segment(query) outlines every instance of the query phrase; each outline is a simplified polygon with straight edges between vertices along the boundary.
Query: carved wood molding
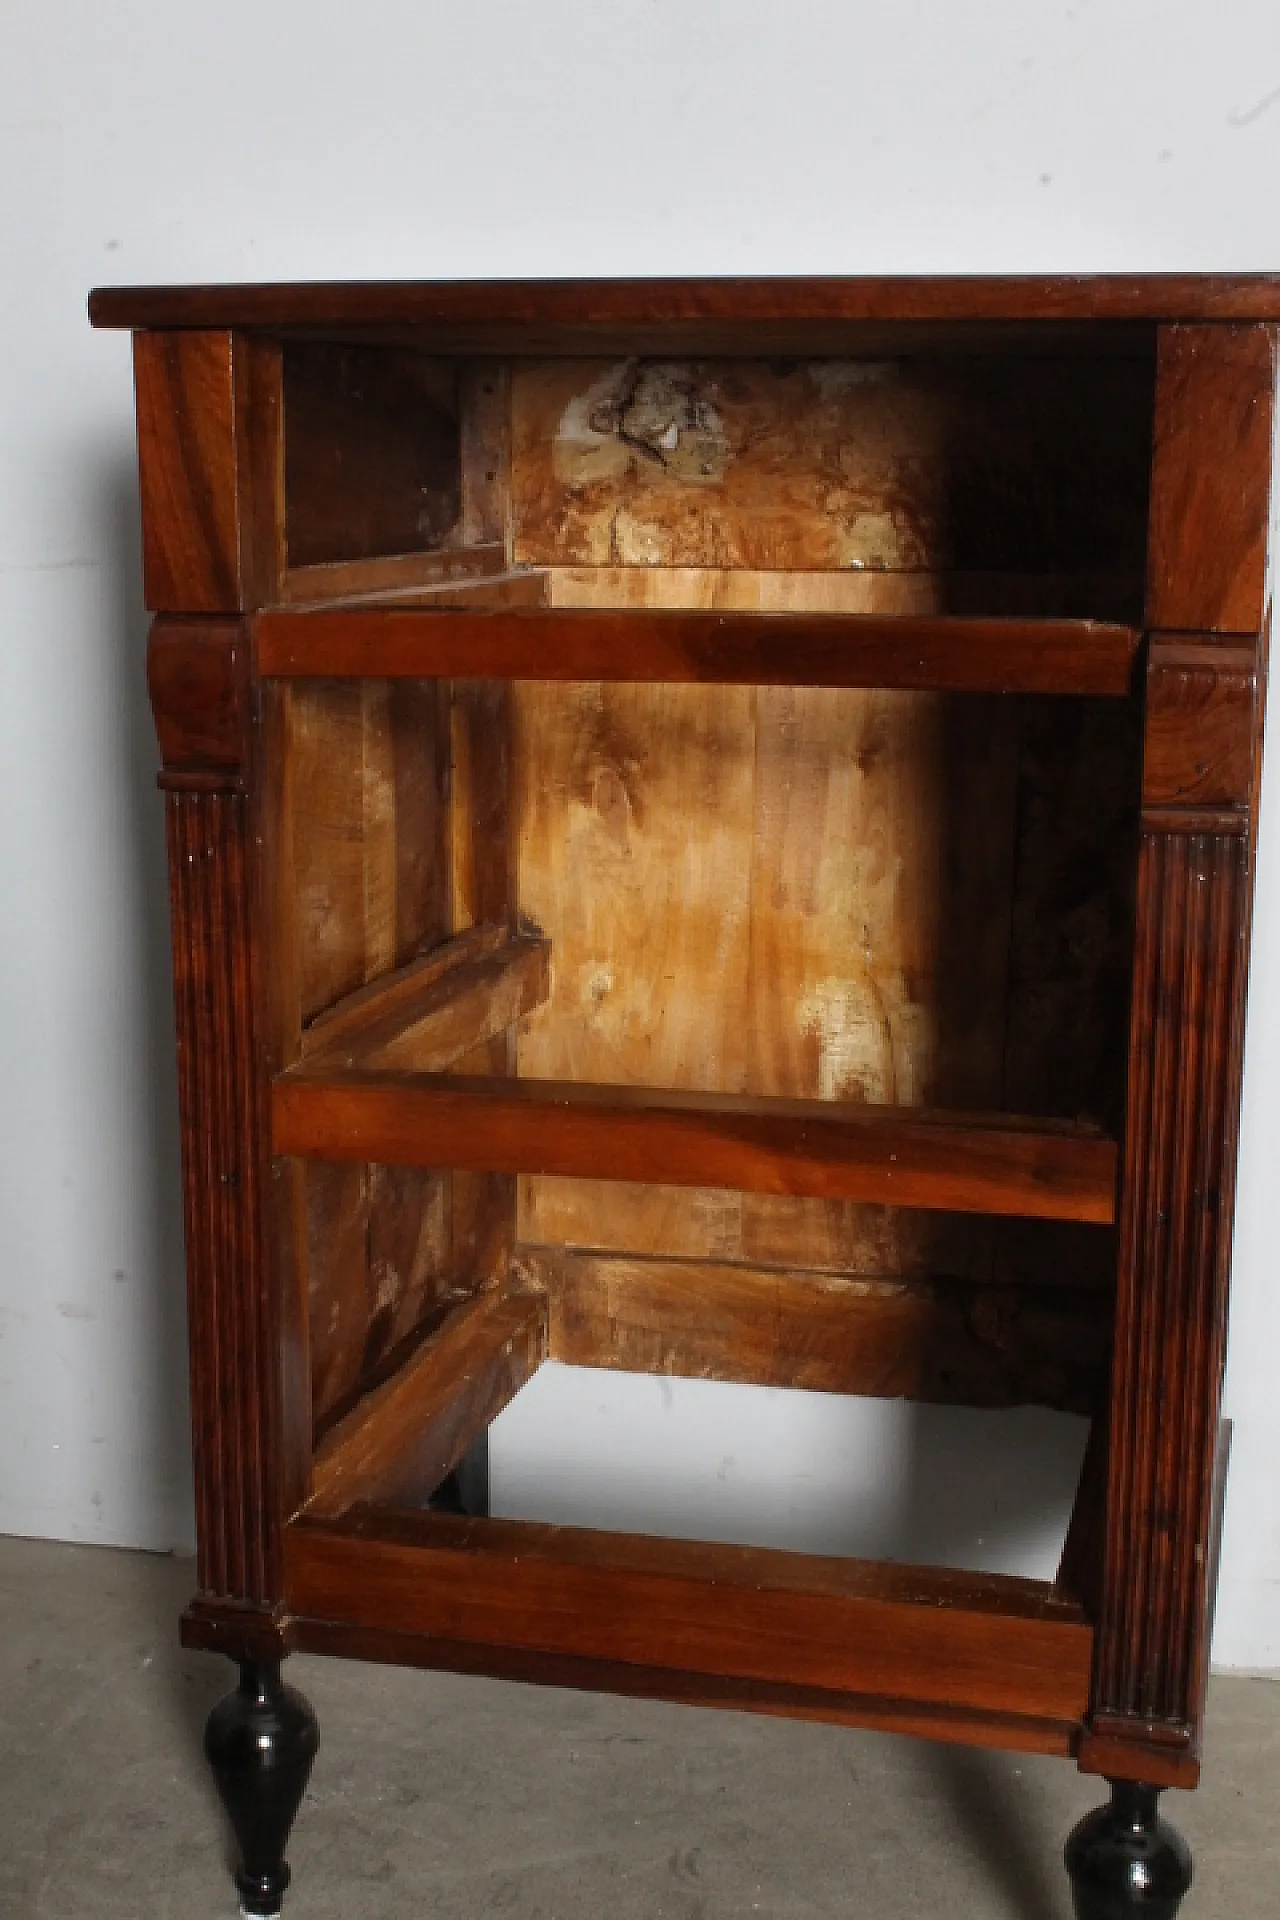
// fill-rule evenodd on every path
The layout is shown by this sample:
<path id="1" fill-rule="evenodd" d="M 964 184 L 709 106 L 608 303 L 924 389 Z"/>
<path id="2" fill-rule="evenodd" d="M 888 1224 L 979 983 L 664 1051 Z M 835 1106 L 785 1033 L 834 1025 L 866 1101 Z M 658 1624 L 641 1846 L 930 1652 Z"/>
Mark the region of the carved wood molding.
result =
<path id="1" fill-rule="evenodd" d="M 1139 858 L 1138 919 L 1122 1198 L 1107 1534 L 1091 1722 L 1109 1749 L 1126 1736 L 1143 1745 L 1193 1746 L 1202 1705 L 1215 1458 L 1224 1355 L 1246 958 L 1249 841 L 1245 835 L 1154 831 L 1145 824 Z"/>
<path id="2" fill-rule="evenodd" d="M 147 662 L 166 796 L 188 1281 L 192 1418 L 200 1587 L 203 1593 L 268 1607 L 279 1594 L 279 1332 L 264 1229 L 262 1089 L 256 1012 L 259 959 L 251 905 L 254 855 L 247 777 L 250 741 L 247 648 L 237 621 L 161 619 L 153 624 Z"/>

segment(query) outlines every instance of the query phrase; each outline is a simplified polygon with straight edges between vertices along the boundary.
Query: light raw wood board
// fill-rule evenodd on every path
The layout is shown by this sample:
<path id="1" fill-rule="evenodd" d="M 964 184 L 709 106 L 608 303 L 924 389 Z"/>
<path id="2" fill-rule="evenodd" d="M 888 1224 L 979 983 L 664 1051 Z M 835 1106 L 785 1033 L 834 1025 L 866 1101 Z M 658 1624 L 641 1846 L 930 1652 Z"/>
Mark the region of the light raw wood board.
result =
<path id="1" fill-rule="evenodd" d="M 746 1091 L 755 733 L 753 688 L 524 683 L 515 689 L 515 806 L 520 914 L 553 938 L 553 983 L 548 1002 L 525 1022 L 518 1045 L 521 1077 L 557 1077 L 703 1090 Z"/>
<path id="2" fill-rule="evenodd" d="M 377 1375 L 382 1364 L 454 1289 L 449 1175 L 431 1170 L 314 1162 L 306 1163 L 301 1184 L 306 1202 L 305 1237 L 310 1312 L 313 1414 L 319 1424 Z"/>
<path id="3" fill-rule="evenodd" d="M 1106 1387 L 1111 1325 L 1106 1301 L 1075 1291 L 1026 1295 L 960 1279 L 866 1278 L 717 1262 L 609 1256 L 526 1246 L 517 1251 L 517 1271 L 524 1281 L 547 1290 L 550 1313 L 550 1357 L 572 1364 L 823 1391 L 993 1406 L 1031 1402 L 1089 1412 Z"/>
<path id="4" fill-rule="evenodd" d="M 303 1024 L 345 995 L 404 961 L 449 930 L 448 871 L 441 856 L 446 814 L 445 701 L 433 682 L 302 682 L 289 692 L 286 754 L 291 840 L 286 888 L 295 904 L 299 1017 Z"/>
<path id="5" fill-rule="evenodd" d="M 553 608 L 683 610 L 738 612 L 872 614 L 888 617 L 973 614 L 1084 617 L 1134 622 L 1141 618 L 1141 583 L 1138 575 L 971 572 L 967 573 L 874 571 L 764 570 L 669 565 L 559 566 L 508 575 L 514 594 L 523 582 L 523 605 L 547 604 Z M 472 589 L 458 604 L 479 605 L 479 589 Z"/>
<path id="6" fill-rule="evenodd" d="M 1006 702 L 913 695 L 771 688 L 758 690 L 748 1086 L 756 1094 L 982 1109 L 999 1105 L 1013 849 L 1016 739 Z M 985 1224 L 842 1202 L 802 1202 L 755 1195 L 742 1197 L 744 1259 L 879 1272 L 973 1270 L 984 1262 Z"/>
<path id="7" fill-rule="evenodd" d="M 937 696 L 810 690 L 525 685 L 517 690 L 515 805 L 521 912 L 552 938 L 554 982 L 550 1000 L 521 1026 L 520 1074 L 897 1104 L 999 1104 L 1013 827 L 1014 737 L 1000 702 L 944 701 Z M 522 1180 L 518 1237 L 527 1241 L 871 1273 L 982 1272 L 991 1262 L 985 1224 L 845 1203 L 529 1178 Z"/>
<path id="8" fill-rule="evenodd" d="M 946 603 L 938 576 L 925 572 L 887 574 L 855 571 L 772 571 L 668 565 L 601 566 L 589 567 L 555 566 L 544 575 L 548 605 L 557 608 L 631 608 L 776 613 L 834 613 L 926 616 L 943 611 Z"/>
<path id="9" fill-rule="evenodd" d="M 510 374 L 506 364 L 487 359 L 463 363 L 459 370 L 459 391 L 461 490 L 460 537 L 467 546 L 493 542 L 501 543 L 506 561 L 510 561 Z"/>
<path id="10" fill-rule="evenodd" d="M 451 913 L 447 802 L 449 691 L 432 683 L 313 682 L 289 690 L 284 757 L 289 841 L 281 853 L 288 865 L 283 892 L 291 900 L 297 1003 L 292 1018 L 300 1024 L 448 935 Z M 456 1286 L 461 1268 L 478 1250 L 469 1218 L 456 1236 L 451 1175 L 424 1170 L 311 1162 L 296 1183 L 310 1303 L 313 1410 L 319 1421 L 350 1398 Z"/>
<path id="11" fill-rule="evenodd" d="M 523 1026 L 518 1043 L 519 1074 L 707 1090 L 747 1088 L 746 1026 L 750 1007 L 750 926 L 755 737 L 752 689 L 526 683 L 516 689 L 515 800 L 520 914 L 552 934 L 553 978 L 550 999 Z M 729 1252 L 739 1243 L 741 1196 L 630 1190 L 628 1247 L 659 1251 L 688 1230 L 686 1219 L 705 1219 L 709 1243 Z M 517 1235 L 525 1239 L 579 1242 L 616 1195 L 594 1183 L 521 1178 Z"/>
<path id="12" fill-rule="evenodd" d="M 456 933 L 475 925 L 513 923 L 515 902 L 511 810 L 513 689 L 503 684 L 469 680 L 454 682 L 450 694 L 450 801 L 449 834 L 453 928 Z M 469 1286 L 485 1289 L 501 1284 L 508 1266 L 515 1233 L 516 1183 L 512 1176 L 458 1171 L 452 1174 L 453 1265 Z M 515 1036 L 509 1030 L 493 1037 L 455 1063 L 460 1074 L 508 1076 L 515 1068 Z M 491 491 L 485 512 L 498 511 Z"/>
<path id="13" fill-rule="evenodd" d="M 1151 388 L 1150 368 L 1119 362 L 840 361 L 559 361 L 518 362 L 512 369 L 512 519 L 515 562 L 558 567 L 643 567 L 901 571 L 1140 572 L 1144 550 Z"/>

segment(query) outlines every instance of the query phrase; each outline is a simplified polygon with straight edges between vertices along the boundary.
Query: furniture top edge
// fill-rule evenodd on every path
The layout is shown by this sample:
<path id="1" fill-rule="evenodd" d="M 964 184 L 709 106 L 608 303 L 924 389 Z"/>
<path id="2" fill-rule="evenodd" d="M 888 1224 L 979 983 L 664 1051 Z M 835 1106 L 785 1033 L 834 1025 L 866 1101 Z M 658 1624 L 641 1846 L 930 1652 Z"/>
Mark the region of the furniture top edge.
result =
<path id="1" fill-rule="evenodd" d="M 1111 275 L 582 279 L 317 282 L 95 288 L 88 297 L 89 318 L 96 327 L 141 329 L 534 326 L 580 330 L 592 327 L 805 324 L 866 322 L 1074 322 L 1280 321 L 1280 273 Z"/>

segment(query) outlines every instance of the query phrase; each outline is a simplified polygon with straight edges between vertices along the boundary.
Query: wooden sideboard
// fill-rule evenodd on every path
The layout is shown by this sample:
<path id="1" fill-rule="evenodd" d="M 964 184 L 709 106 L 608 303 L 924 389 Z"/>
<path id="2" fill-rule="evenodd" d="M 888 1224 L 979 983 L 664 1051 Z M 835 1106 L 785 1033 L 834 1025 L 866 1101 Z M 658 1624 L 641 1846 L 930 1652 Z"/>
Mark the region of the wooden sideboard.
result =
<path id="1" fill-rule="evenodd" d="M 1266 645 L 1279 283 L 1276 277 L 339 284 L 97 291 L 94 323 L 133 329 L 150 677 L 168 822 L 187 1241 L 199 1582 L 182 1634 L 239 1662 L 240 1687 L 213 1713 L 206 1746 L 241 1845 L 245 1910 L 276 1914 L 288 1879 L 283 1852 L 318 1743 L 313 1715 L 279 1670 L 293 1648 L 797 1716 L 1060 1755 L 1113 1784 L 1066 1850 L 1080 1920 L 1172 1916 L 1191 1877 L 1186 1847 L 1157 1814 L 1158 1790 L 1197 1782 L 1225 1449 L 1220 1407 Z M 1028 1403 L 1088 1415 L 1092 1434 L 1055 1582 L 512 1522 L 488 1515 L 484 1433 L 543 1361 L 992 1408 Z"/>

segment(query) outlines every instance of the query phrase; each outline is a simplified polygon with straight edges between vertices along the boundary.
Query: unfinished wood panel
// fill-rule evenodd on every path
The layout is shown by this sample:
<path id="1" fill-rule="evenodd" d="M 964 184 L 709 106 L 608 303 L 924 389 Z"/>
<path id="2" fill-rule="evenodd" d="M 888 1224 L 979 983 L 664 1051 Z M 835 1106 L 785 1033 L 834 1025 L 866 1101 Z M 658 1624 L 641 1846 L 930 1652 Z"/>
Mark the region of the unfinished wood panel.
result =
<path id="1" fill-rule="evenodd" d="M 459 543 L 460 469 L 456 365 L 402 350 L 293 340 L 285 344 L 283 370 L 284 408 L 285 534 L 290 567 L 422 551 Z"/>
<path id="2" fill-rule="evenodd" d="M 554 990 L 519 1038 L 520 1075 L 709 1090 L 746 1091 L 754 736 L 752 691 L 589 684 L 558 688 L 541 683 L 516 690 L 519 912 L 549 935 L 555 956 Z"/>
<path id="3" fill-rule="evenodd" d="M 555 955 L 552 994 L 518 1037 L 519 1074 L 671 1087 L 746 1089 L 755 738 L 753 690 L 530 684 L 516 688 L 516 821 L 519 850 L 519 911 L 550 934 Z M 541 1237 L 539 1181 L 520 1180 L 518 1236 Z M 660 1250 L 663 1200 L 649 1203 L 654 1225 L 644 1229 L 645 1203 L 637 1202 L 637 1251 Z M 599 1194 L 583 1192 L 580 1204 L 595 1212 Z"/>
<path id="4" fill-rule="evenodd" d="M 1023 1300 L 1009 1290 L 952 1282 L 865 1278 L 714 1262 L 621 1258 L 522 1246 L 516 1256 L 516 1271 L 548 1292 L 551 1358 L 578 1365 L 821 1391 L 995 1407 L 1029 1402 L 1077 1412 L 1090 1410 L 1106 1387 L 1110 1349 L 1110 1306 L 1096 1296 L 1069 1292 Z"/>
<path id="5" fill-rule="evenodd" d="M 313 1417 L 318 1425 L 375 1376 L 387 1356 L 460 1287 L 451 1234 L 449 1173 L 411 1167 L 311 1162 L 304 1167 L 301 1180 L 305 1209 L 305 1248 L 311 1335 Z"/>
<path id="6" fill-rule="evenodd" d="M 544 565 L 908 571 L 1142 572 L 1150 433 L 1150 375 L 1141 362 L 630 361 L 557 361 L 517 363 L 512 386 L 514 555 L 518 561 Z"/>
<path id="7" fill-rule="evenodd" d="M 318 682 L 294 689 L 288 708 L 287 773 L 292 843 L 282 854 L 288 863 L 285 880 L 295 902 L 301 1021 L 305 1021 L 449 932 L 449 868 L 445 856 L 447 699 L 433 683 Z"/>
<path id="8" fill-rule="evenodd" d="M 450 815 L 453 930 L 458 931 L 477 924 L 510 922 L 513 918 L 516 882 L 513 869 L 511 788 L 515 702 L 519 690 L 491 681 L 461 679 L 453 684 L 450 714 Z"/>
<path id="9" fill-rule="evenodd" d="M 1134 575 L 977 573 L 787 570 L 630 565 L 585 567 L 555 566 L 524 576 L 546 582 L 546 603 L 554 608 L 710 610 L 731 612 L 872 614 L 901 618 L 947 614 L 1091 618 L 1128 623 L 1141 621 L 1141 584 Z"/>
<path id="10" fill-rule="evenodd" d="M 545 571 L 548 605 L 566 609 L 699 610 L 732 612 L 877 614 L 889 617 L 927 617 L 947 610 L 941 576 L 925 571 L 888 573 L 868 570 L 769 570 L 726 567 L 630 564 L 585 566 L 549 565 Z"/>
<path id="11" fill-rule="evenodd" d="M 987 1107 L 998 1099 L 1001 1064 L 1000 1028 L 1006 981 L 1017 745 L 1005 702 L 951 703 L 937 696 L 768 688 L 757 693 L 747 1089 L 755 1093 L 896 1105 Z"/>
<path id="12" fill-rule="evenodd" d="M 294 903 L 292 926 L 300 1024 L 407 960 L 421 947 L 441 940 L 448 930 L 449 870 L 446 854 L 447 695 L 433 683 L 316 683 L 292 690 L 286 722 L 286 891 Z M 458 1282 L 459 1267 L 449 1218 L 451 1177 L 431 1169 L 360 1165 L 326 1168 L 311 1164 L 299 1181 L 312 1342 L 312 1402 L 317 1421 L 354 1391 Z"/>
<path id="13" fill-rule="evenodd" d="M 505 925 L 491 925 L 469 929 L 417 956 L 393 972 L 369 982 L 317 1016 L 302 1034 L 301 1057 L 308 1058 L 321 1051 L 362 1046 L 370 1027 L 394 1019 L 407 1023 L 426 994 L 473 962 L 495 954 L 511 937 Z"/>
<path id="14" fill-rule="evenodd" d="M 519 800 L 523 901 L 554 941 L 558 999 L 520 1041 L 522 1073 L 894 1104 L 999 1105 L 1013 844 L 1016 738 L 1004 703 L 910 695 L 761 689 L 748 697 L 664 689 L 520 688 L 523 759 Z M 856 1270 L 979 1273 L 990 1260 L 976 1225 L 833 1201 L 662 1190 L 644 1195 L 531 1179 L 522 1181 L 520 1237 L 654 1253 Z M 731 697 L 732 732 L 712 728 Z M 700 725 L 700 750 L 691 762 L 687 741 Z M 732 947 L 709 950 L 712 932 Z"/>
<path id="15" fill-rule="evenodd" d="M 484 925 L 512 926 L 516 917 L 512 806 L 514 689 L 500 683 L 465 679 L 453 683 L 450 701 L 450 852 L 452 892 L 452 925 L 456 933 Z M 459 1169 L 452 1174 L 452 1220 L 456 1261 L 482 1285 L 490 1285 L 507 1270 L 516 1229 L 516 1181 L 510 1174 Z M 516 1070 L 516 1035 L 508 1029 L 491 1037 L 456 1062 L 460 1073 L 506 1077 Z"/>
<path id="16" fill-rule="evenodd" d="M 341 1003 L 330 1019 L 310 1028 L 308 1038 L 322 1043 L 304 1049 L 304 1056 L 316 1064 L 400 1067 L 416 1072 L 444 1071 L 506 1034 L 522 1016 L 546 999 L 550 976 L 550 943 L 521 936 L 509 936 L 488 951 L 462 953 L 451 966 L 442 966 L 432 955 L 390 976 L 387 992 L 364 988 L 361 1017 L 352 1016 L 349 1002 Z M 447 947 L 469 944 L 466 935 Z"/>
<path id="17" fill-rule="evenodd" d="M 134 340 L 139 480 L 142 501 L 144 593 L 147 607 L 156 612 L 218 613 L 238 611 L 242 604 L 237 519 L 236 422 L 231 333 L 228 332 L 138 333 Z"/>
<path id="18" fill-rule="evenodd" d="M 623 1254 L 640 1250 L 684 1260 L 745 1261 L 867 1276 L 929 1277 L 936 1274 L 988 1279 L 991 1257 L 989 1224 L 977 1216 L 923 1213 L 901 1208 L 735 1192 L 719 1189 L 564 1180 L 546 1176 L 521 1182 L 526 1193 L 521 1216 L 528 1239 L 580 1249 Z"/>
<path id="19" fill-rule="evenodd" d="M 510 372 L 504 363 L 493 360 L 464 362 L 458 373 L 460 424 L 460 536 L 467 546 L 496 542 L 509 565 L 511 557 L 510 501 Z"/>
<path id="20" fill-rule="evenodd" d="M 763 688 L 757 695 L 749 1089 L 760 1094 L 976 1109 L 999 1105 L 1012 861 L 1016 742 L 1006 702 Z M 807 1265 L 871 1264 L 873 1271 L 967 1272 L 983 1263 L 977 1224 L 828 1202 L 748 1196 L 743 1201 L 743 1254 L 748 1260 Z"/>
<path id="21" fill-rule="evenodd" d="M 457 1307 L 387 1381 L 364 1397 L 326 1436 L 315 1454 L 310 1512 L 336 1515 L 357 1500 L 423 1503 L 537 1369 L 546 1352 L 546 1303 L 532 1295 L 471 1301 Z"/>
<path id="22" fill-rule="evenodd" d="M 1159 330 L 1149 550 L 1147 568 L 1146 624 L 1155 629 L 1210 630 L 1252 635 L 1260 630 L 1264 618 L 1275 383 L 1275 332 L 1270 326 L 1165 326 Z"/>

